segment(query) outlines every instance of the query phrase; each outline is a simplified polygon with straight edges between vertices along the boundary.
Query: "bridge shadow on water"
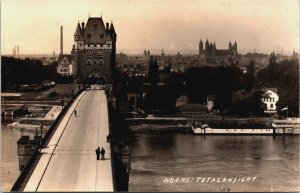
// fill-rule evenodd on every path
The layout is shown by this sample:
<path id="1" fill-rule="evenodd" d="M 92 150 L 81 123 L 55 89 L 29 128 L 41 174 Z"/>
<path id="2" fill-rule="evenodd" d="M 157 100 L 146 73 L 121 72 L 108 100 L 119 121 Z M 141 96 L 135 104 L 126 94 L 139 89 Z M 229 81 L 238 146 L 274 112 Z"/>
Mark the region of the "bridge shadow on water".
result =
<path id="1" fill-rule="evenodd" d="M 108 104 L 108 108 L 110 121 L 110 140 L 112 152 L 113 171 L 115 187 L 115 191 L 128 191 L 129 178 L 129 174 L 131 167 L 130 163 L 132 138 L 132 132 L 130 131 L 128 126 L 124 119 L 124 118 L 119 110 L 113 108 L 112 104 Z"/>

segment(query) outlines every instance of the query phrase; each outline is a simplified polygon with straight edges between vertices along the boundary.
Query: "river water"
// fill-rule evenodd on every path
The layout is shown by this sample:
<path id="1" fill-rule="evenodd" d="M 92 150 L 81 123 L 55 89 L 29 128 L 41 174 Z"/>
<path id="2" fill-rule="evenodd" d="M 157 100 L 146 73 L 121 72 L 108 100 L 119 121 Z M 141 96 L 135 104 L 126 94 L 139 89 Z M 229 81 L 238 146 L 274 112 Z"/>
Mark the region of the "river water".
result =
<path id="1" fill-rule="evenodd" d="M 129 191 L 179 191 L 202 191 L 206 192 L 227 191 L 251 191 L 255 192 L 270 191 L 299 191 L 299 136 L 276 136 L 275 140 L 272 136 L 206 136 L 205 138 L 201 136 L 195 136 L 191 133 L 175 132 L 150 132 L 146 133 L 136 133 L 132 149 L 131 169 L 130 174 Z M 20 129 L 12 129 L 7 127 L 3 124 L 1 130 L 1 143 L 2 159 L 1 163 L 2 179 L 2 191 L 9 191 L 20 173 L 18 167 L 17 145 L 16 142 L 20 137 L 21 133 Z M 33 136 L 35 131 L 22 133 Z M 229 178 L 236 178 L 234 183 L 229 181 Z M 226 182 L 216 182 L 224 180 L 225 177 Z M 248 178 L 252 180 L 244 182 Z M 180 179 L 177 183 L 176 178 Z"/>
<path id="2" fill-rule="evenodd" d="M 35 133 L 35 130 L 24 130 L 22 133 L 21 129 L 15 128 L 10 128 L 5 126 L 9 123 L 8 122 L 1 123 L 1 190 L 5 192 L 10 191 L 14 183 L 20 174 L 19 167 L 19 159 L 17 153 L 17 142 L 21 135 L 29 135 L 32 139 Z"/>
<path id="3" fill-rule="evenodd" d="M 258 192 L 267 191 L 300 191 L 299 164 L 299 136 L 276 136 L 275 140 L 272 136 L 254 136 L 212 135 L 204 137 L 200 136 L 195 136 L 191 133 L 165 132 L 154 132 L 152 133 L 136 133 L 132 151 L 129 191 L 153 191 L 158 192 L 162 191 L 166 192 L 171 191 L 201 191 L 208 192 L 237 191 L 241 192 L 246 191 Z"/>

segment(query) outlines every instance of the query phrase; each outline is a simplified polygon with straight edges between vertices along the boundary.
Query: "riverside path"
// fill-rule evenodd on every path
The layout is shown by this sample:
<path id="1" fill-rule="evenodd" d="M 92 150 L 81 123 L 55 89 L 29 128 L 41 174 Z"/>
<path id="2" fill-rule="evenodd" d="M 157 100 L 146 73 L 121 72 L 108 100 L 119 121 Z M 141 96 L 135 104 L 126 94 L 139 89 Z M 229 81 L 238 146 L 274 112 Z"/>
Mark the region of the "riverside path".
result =
<path id="1" fill-rule="evenodd" d="M 29 179 L 23 191 L 27 192 L 54 191 L 114 191 L 114 185 L 111 156 L 110 144 L 105 140 L 109 132 L 109 126 L 107 100 L 104 90 L 87 90 L 80 94 L 69 109 L 56 130 L 47 146 L 41 149 L 41 157 Z M 105 160 L 96 160 L 95 148 L 102 147 L 106 150 L 105 156 Z M 75 109 L 77 112 L 77 116 L 75 116 Z"/>

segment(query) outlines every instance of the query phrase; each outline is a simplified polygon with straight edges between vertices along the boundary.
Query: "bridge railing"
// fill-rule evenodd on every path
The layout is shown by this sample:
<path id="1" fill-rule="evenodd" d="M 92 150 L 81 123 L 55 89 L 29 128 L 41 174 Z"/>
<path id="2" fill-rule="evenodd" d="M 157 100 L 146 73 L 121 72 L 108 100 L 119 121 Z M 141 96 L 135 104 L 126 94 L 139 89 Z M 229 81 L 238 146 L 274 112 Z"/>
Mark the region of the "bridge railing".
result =
<path id="1" fill-rule="evenodd" d="M 58 116 L 52 124 L 49 129 L 46 133 L 42 139 L 41 144 L 40 146 L 36 148 L 34 152 L 23 169 L 20 175 L 17 179 L 12 188 L 11 191 L 19 191 L 23 190 L 24 187 L 21 186 L 24 185 L 22 186 L 26 185 L 24 183 L 27 177 L 29 180 L 28 176 L 29 172 L 33 169 L 35 162 L 37 160 L 40 150 L 39 152 L 39 147 L 43 147 L 49 142 L 51 136 L 55 131 L 60 123 L 62 119 L 65 115 L 74 101 L 85 89 L 86 88 L 83 88 L 76 93 L 62 110 Z"/>

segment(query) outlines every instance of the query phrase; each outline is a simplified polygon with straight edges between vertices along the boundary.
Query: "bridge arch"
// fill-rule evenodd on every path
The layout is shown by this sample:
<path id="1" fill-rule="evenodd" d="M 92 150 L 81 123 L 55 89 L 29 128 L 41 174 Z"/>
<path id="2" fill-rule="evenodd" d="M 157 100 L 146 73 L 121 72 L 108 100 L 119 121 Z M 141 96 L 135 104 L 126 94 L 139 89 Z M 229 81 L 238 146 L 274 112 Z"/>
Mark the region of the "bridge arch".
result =
<path id="1" fill-rule="evenodd" d="M 93 72 L 89 73 L 86 77 L 84 82 L 86 83 L 84 84 L 107 84 L 108 81 L 106 76 L 102 73 L 100 72 Z"/>

